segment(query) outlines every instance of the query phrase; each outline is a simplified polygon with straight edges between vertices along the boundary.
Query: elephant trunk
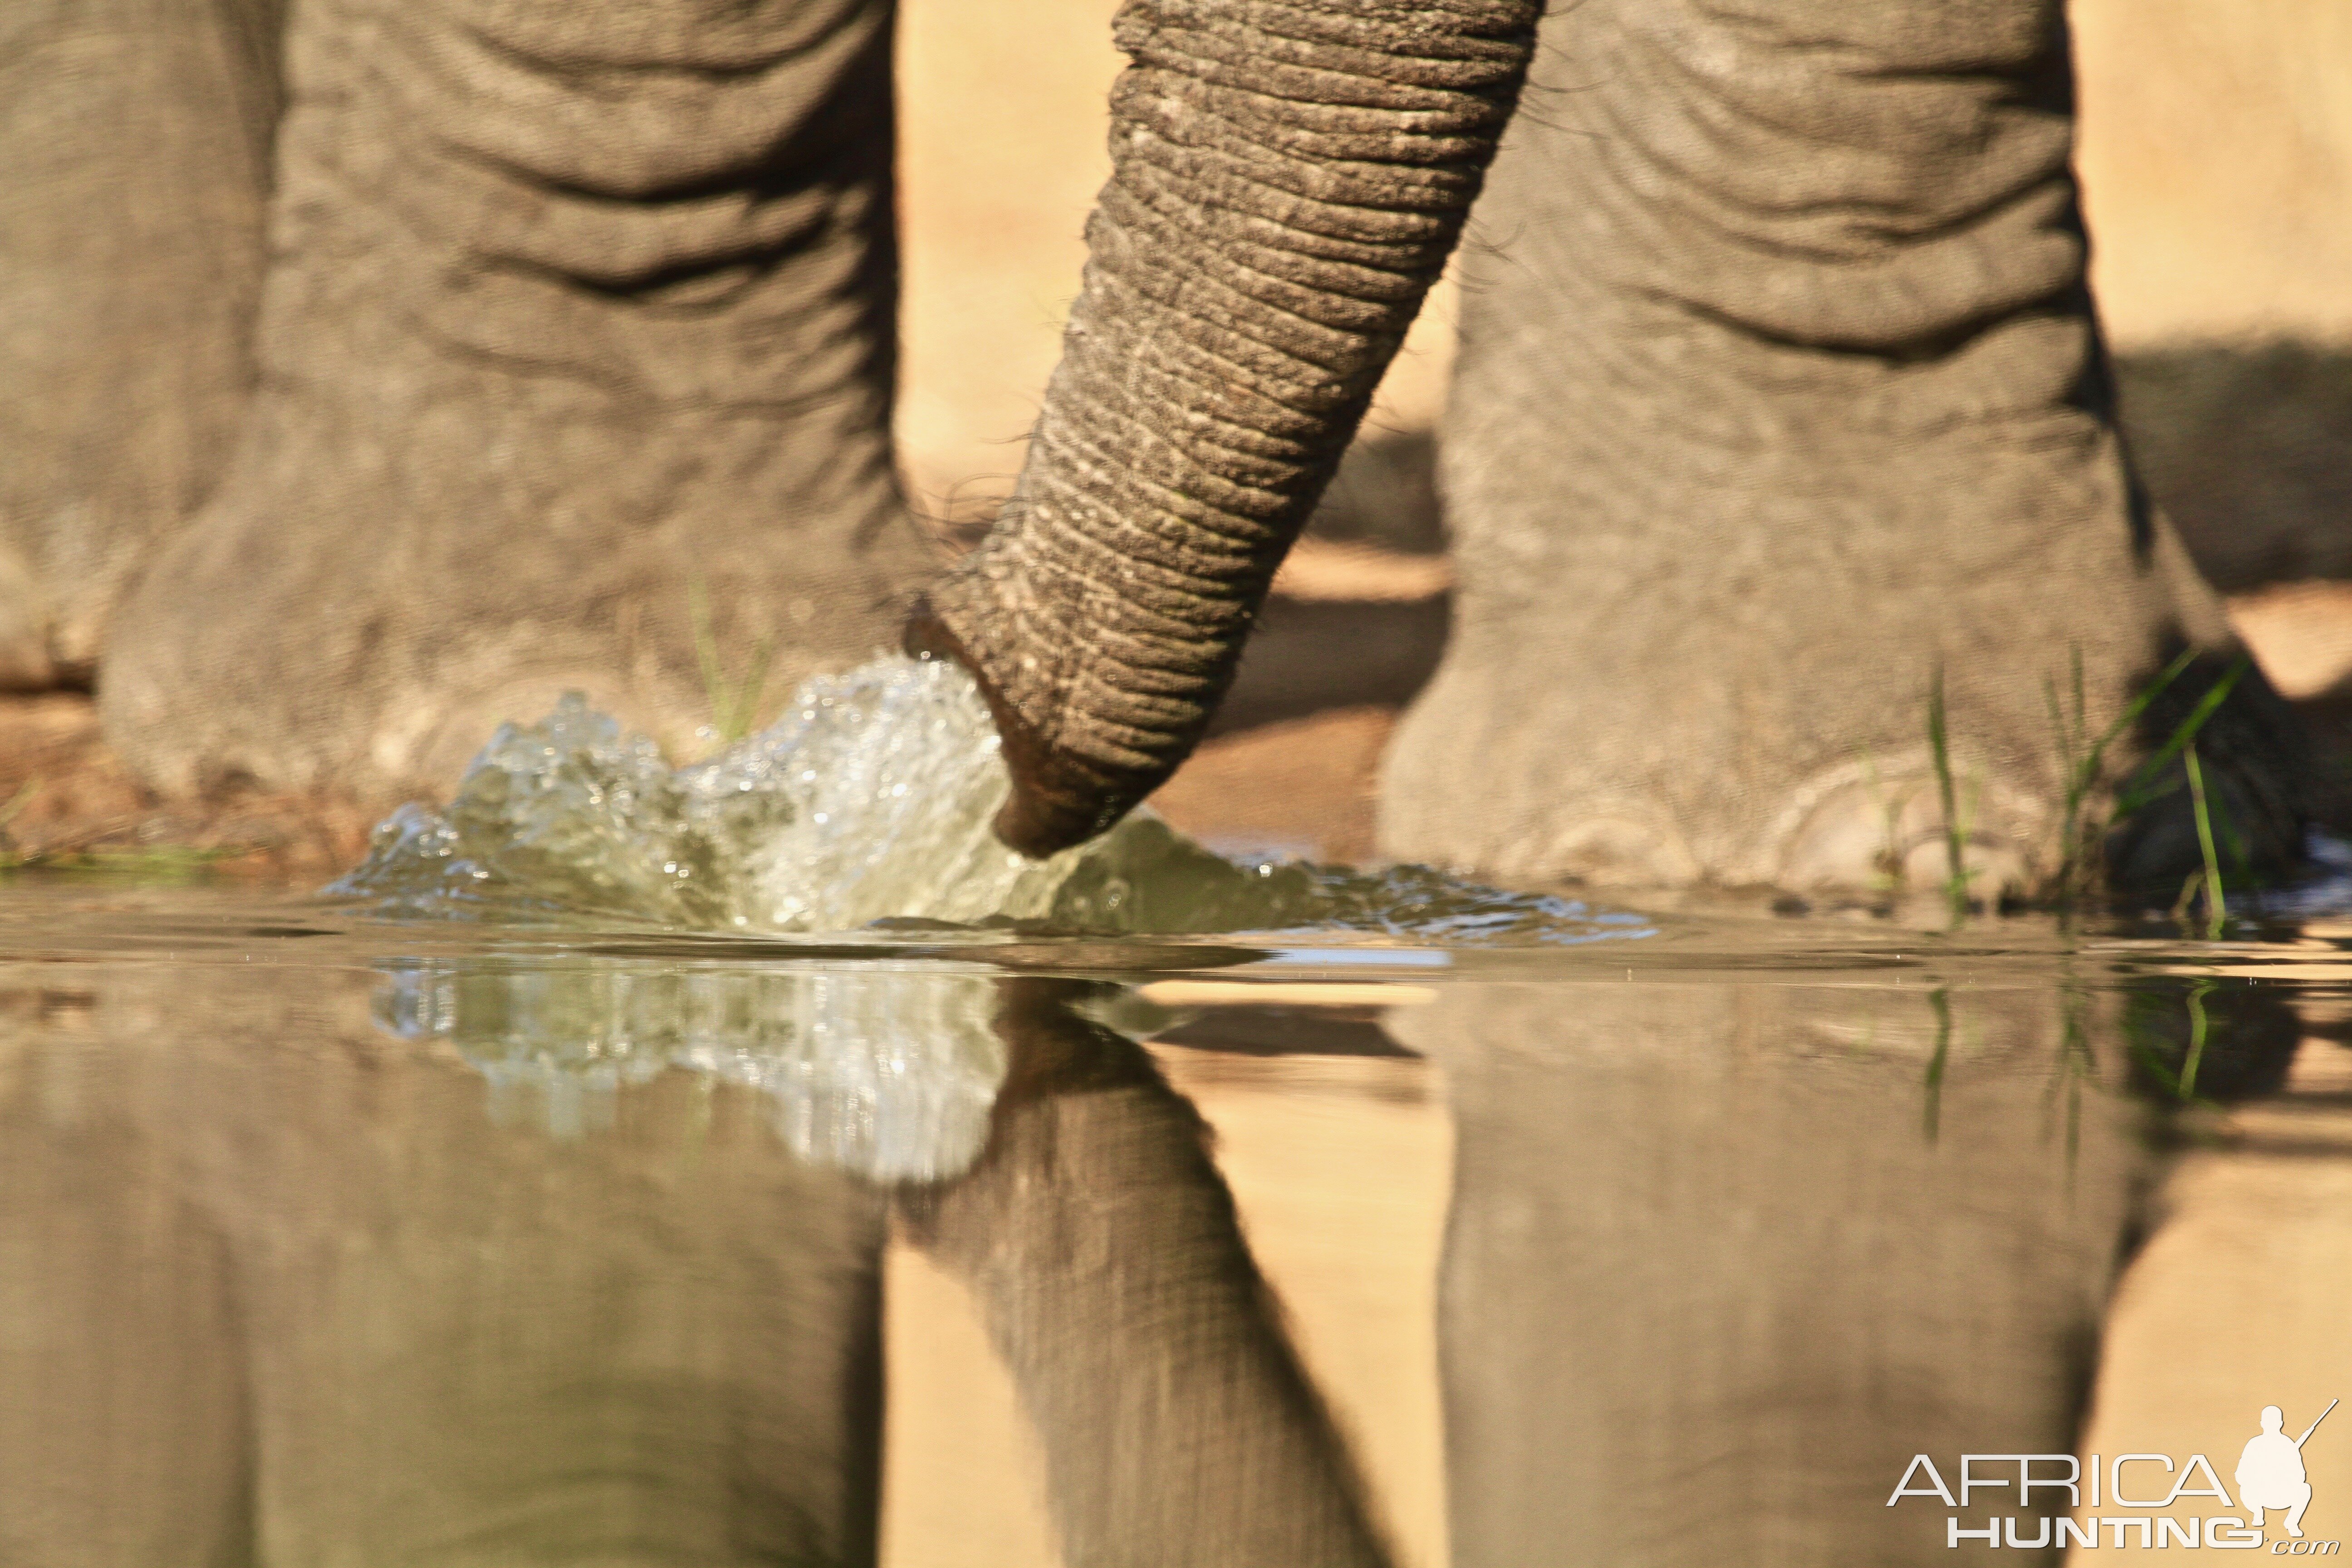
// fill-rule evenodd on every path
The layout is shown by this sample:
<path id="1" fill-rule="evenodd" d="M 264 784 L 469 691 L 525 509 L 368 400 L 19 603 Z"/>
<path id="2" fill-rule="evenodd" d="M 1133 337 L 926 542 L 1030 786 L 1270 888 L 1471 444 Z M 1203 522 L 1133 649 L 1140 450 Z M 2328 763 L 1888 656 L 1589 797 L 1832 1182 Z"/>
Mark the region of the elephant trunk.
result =
<path id="1" fill-rule="evenodd" d="M 1039 856 L 1099 833 L 1164 780 L 1193 747 L 1227 685 L 1276 566 L 1318 498 L 1401 339 L 1452 249 L 1525 77 L 1540 6 L 1532 0 L 1372 0 L 1344 11 L 1287 0 L 1127 0 L 1114 27 L 1131 62 L 1112 94 L 1112 174 L 1088 225 L 1089 262 L 1020 479 L 996 531 L 918 606 L 907 635 L 910 652 L 957 658 L 978 678 L 1000 728 L 1015 787 L 996 830 L 1013 847 Z"/>

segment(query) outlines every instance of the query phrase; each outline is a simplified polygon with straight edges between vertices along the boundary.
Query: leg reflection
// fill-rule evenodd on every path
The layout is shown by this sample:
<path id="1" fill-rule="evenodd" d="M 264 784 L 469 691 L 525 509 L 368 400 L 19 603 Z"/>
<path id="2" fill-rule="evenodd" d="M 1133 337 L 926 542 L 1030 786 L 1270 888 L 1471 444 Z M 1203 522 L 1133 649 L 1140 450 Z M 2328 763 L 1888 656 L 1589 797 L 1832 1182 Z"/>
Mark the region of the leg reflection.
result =
<path id="1" fill-rule="evenodd" d="M 1440 1312 L 1454 1565 L 1902 1563 L 1946 1560 L 1945 1510 L 1885 1504 L 1913 1454 L 2068 1452 L 2095 1355 L 2096 1327 L 2146 1163 L 2133 1106 L 2098 1087 L 2122 1074 L 2089 1051 L 2061 998 L 1690 984 L 1634 988 L 1491 985 L 1456 991 L 1398 1021 L 1397 1035 L 1447 1067 L 1459 1126 L 1456 1184 L 1443 1269 Z M 1980 1491 L 1970 1511 L 2016 1515 L 2027 1540 L 2062 1491 L 2021 1505 Z"/>
<path id="2" fill-rule="evenodd" d="M 252 1468 L 255 1444 L 239 1298 L 227 1236 L 178 1183 L 168 1151 L 140 1126 L 90 1042 L 73 1035 L 12 1031 L 0 1040 L 0 1564 L 61 1568 L 213 1568 L 253 1560 Z"/>
<path id="3" fill-rule="evenodd" d="M 568 1135 L 487 1117 L 483 1079 L 443 1039 L 390 1041 L 371 1024 L 364 977 L 304 984 L 216 966 L 100 973 L 84 1035 L 0 1041 L 0 1564 L 213 1568 L 239 1563 L 619 1564 L 871 1563 L 875 1555 L 880 1426 L 879 1258 L 887 1204 L 871 1184 L 793 1154 L 758 1095 L 675 1071 L 632 1088 L 607 1125 Z M 40 1086 L 79 1063 L 86 1081 L 69 1115 Z M 506 1029 L 524 1016 L 503 1003 L 488 1012 Z"/>

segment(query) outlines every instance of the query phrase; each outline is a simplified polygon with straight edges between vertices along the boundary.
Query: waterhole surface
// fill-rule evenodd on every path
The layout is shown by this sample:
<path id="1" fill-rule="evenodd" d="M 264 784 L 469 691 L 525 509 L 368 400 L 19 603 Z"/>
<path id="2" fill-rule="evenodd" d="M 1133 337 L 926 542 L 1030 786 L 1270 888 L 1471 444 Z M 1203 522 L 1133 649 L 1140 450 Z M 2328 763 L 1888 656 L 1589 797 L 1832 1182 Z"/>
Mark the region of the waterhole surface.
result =
<path id="1" fill-rule="evenodd" d="M 1002 787 L 967 689 L 898 660 L 812 687 L 784 725 L 720 758 L 677 770 L 581 707 L 500 733 L 457 800 L 389 823 L 365 865 L 329 895 L 20 879 L 0 885 L 0 1563 L 1931 1563 L 2002 1531 L 2003 1563 L 2052 1557 L 2053 1515 L 2170 1521 L 2203 1541 L 2223 1501 L 2184 1487 L 2168 1507 L 2044 1486 L 1966 1455 L 2128 1456 L 2122 1497 L 2161 1498 L 2195 1454 L 2242 1517 L 2233 1467 L 2263 1407 L 2279 1405 L 2293 1433 L 2352 1388 L 2352 928 L 2317 915 L 2188 942 L 2158 924 L 1651 913 L 1507 894 L 1416 873 L 1234 864 L 1147 820 L 1043 866 L 1013 861 L 984 837 Z M 2352 1535 L 2352 1427 L 2312 1436 L 2305 1540 Z"/>
<path id="2" fill-rule="evenodd" d="M 1373 940 L 1403 935 L 1436 942 L 1559 943 L 1629 933 L 1642 922 L 1622 911 L 1596 914 L 1571 900 L 1486 889 L 1411 866 L 1373 873 L 1306 864 L 1236 864 L 1198 847 L 1144 809 L 1092 842 L 1039 862 L 1005 849 L 988 826 L 1010 791 L 993 728 L 971 678 L 950 663 L 888 657 L 803 686 L 771 730 L 698 764 L 673 769 L 651 739 L 632 735 L 572 696 L 539 724 L 504 726 L 475 761 L 448 808 L 405 807 L 380 828 L 366 862 L 330 889 L 381 914 L 457 918 L 615 916 L 685 928 L 773 933 L 849 932 L 881 922 L 1170 935 L 1312 928 Z"/>

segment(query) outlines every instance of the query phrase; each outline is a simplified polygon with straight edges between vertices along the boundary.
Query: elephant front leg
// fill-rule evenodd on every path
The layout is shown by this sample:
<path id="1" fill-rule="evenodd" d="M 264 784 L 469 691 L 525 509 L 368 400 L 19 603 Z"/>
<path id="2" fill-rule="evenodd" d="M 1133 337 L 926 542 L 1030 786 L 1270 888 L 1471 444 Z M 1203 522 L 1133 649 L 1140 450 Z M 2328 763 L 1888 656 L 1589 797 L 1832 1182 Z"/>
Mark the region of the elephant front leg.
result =
<path id="1" fill-rule="evenodd" d="M 1958 868 L 1974 897 L 2045 887 L 2068 873 L 2069 839 L 2095 841 L 2109 791 L 2184 721 L 2237 656 L 2214 596 L 2134 486 L 2116 432 L 2070 155 L 2074 114 L 2068 40 L 2056 0 L 1948 5 L 1599 0 L 1550 12 L 1537 69 L 1465 241 L 1463 343 L 1444 436 L 1444 482 L 1459 579 L 1453 646 L 1394 742 L 1383 784 L 1382 846 L 1391 854 L 1517 876 L 1624 882 L 1934 887 Z M 2250 865 L 2277 865 L 2300 848 L 2300 738 L 2258 671 L 2248 671 L 2204 731 L 2203 761 Z M 2176 761 L 2168 800 L 2126 826 L 2113 859 L 2127 879 L 2174 894 L 2200 853 Z M 2197 657 L 2086 776 L 2095 742 L 2184 650 Z"/>
<path id="2" fill-rule="evenodd" d="M 0 119 L 9 154 L 0 173 L 0 689 L 88 684 L 104 650 L 109 625 L 143 561 L 221 480 L 253 376 L 248 346 L 264 260 L 264 215 L 280 93 L 276 65 L 282 5 L 267 0 L 14 0 L 0 21 Z"/>
<path id="3" fill-rule="evenodd" d="M 295 15 L 288 45 L 289 89 L 257 349 L 263 384 L 230 478 L 183 539 L 153 563 L 125 617 L 102 684 L 110 737 L 151 784 L 179 792 L 241 775 L 282 787 L 331 783 L 373 795 L 448 780 L 499 719 L 523 717 L 572 686 L 656 733 L 685 739 L 706 712 L 691 606 L 699 593 L 724 656 L 772 645 L 778 685 L 885 644 L 928 557 L 905 516 L 889 460 L 896 261 L 892 217 L 891 11 L 886 0 L 810 0 L 748 6 L 677 0 L 520 7 L 488 1 L 318 0 Z"/>

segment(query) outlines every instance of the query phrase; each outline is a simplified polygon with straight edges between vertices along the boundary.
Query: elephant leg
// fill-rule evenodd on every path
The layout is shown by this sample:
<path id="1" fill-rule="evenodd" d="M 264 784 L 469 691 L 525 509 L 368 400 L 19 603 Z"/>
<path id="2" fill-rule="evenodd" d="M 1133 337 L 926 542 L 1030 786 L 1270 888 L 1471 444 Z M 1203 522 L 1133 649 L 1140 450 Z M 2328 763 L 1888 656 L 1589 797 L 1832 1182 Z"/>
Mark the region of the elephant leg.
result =
<path id="1" fill-rule="evenodd" d="M 251 378 L 248 342 L 263 266 L 263 221 L 278 106 L 278 0 L 16 0 L 0 21 L 0 136 L 10 154 L 0 189 L 0 689 L 88 681 L 102 649 L 112 612 L 142 559 L 205 497 L 225 470 Z"/>
<path id="2" fill-rule="evenodd" d="M 1947 819 L 1929 731 L 1930 691 L 1941 688 L 1948 773 L 1980 894 L 2056 876 L 2072 764 L 2182 649 L 2205 651 L 2106 757 L 2110 784 L 2226 672 L 2236 652 L 2215 597 L 2137 491 L 2116 433 L 2070 156 L 2074 108 L 2069 48 L 2059 0 L 1982 0 L 1964 5 L 1595 0 L 1549 13 L 1537 67 L 1463 245 L 1463 342 L 1444 437 L 1443 481 L 1459 569 L 1454 638 L 1440 669 L 1401 727 L 1386 767 L 1381 834 L 1386 852 L 1519 878 L 1852 887 L 1890 875 L 1943 879 Z M 2201 748 L 2247 860 L 2276 865 L 2301 847 L 2300 733 L 2258 671 L 2246 671 Z M 2128 880 L 2178 884 L 2197 856 L 2183 790 L 2126 829 L 2112 847 Z"/>
<path id="3" fill-rule="evenodd" d="M 234 779 L 381 794 L 450 779 L 494 725 L 576 687 L 654 733 L 684 742 L 709 710 L 698 666 L 695 599 L 702 598 L 721 658 L 742 668 L 767 642 L 776 683 L 857 658 L 888 640 L 900 595 L 929 563 L 892 474 L 887 429 L 894 374 L 891 15 L 887 0 L 664 1 L 533 7 L 492 0 L 316 0 L 291 19 L 268 275 L 255 341 L 262 384 L 223 489 L 144 577 L 109 659 L 101 699 L 110 737 L 151 784 L 180 793 Z"/>

